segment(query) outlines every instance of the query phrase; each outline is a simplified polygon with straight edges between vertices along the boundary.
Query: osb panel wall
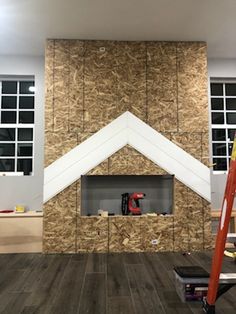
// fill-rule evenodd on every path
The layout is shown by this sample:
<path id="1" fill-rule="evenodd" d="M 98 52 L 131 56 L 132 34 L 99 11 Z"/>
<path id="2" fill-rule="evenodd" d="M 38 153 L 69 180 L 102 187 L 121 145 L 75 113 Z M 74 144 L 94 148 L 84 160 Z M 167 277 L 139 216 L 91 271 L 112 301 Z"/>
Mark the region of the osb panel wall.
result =
<path id="1" fill-rule="evenodd" d="M 45 167 L 51 163 L 123 113 L 128 110 L 199 160 L 208 166 L 208 132 L 206 44 L 191 42 L 135 42 L 56 40 L 48 40 L 46 47 L 46 94 L 45 117 Z M 127 218 L 121 217 L 104 218 L 96 217 L 80 217 L 80 180 L 45 204 L 44 234 L 44 252 L 87 252 L 124 251 L 199 250 L 213 246 L 210 228 L 210 208 L 208 203 L 185 186 L 176 180 L 175 185 L 175 211 L 173 217 L 132 217 Z M 163 174 L 167 173 L 130 147 L 126 146 L 94 169 L 89 174 L 111 175 L 122 174 Z M 153 239 L 159 240 L 157 245 L 150 244 Z"/>

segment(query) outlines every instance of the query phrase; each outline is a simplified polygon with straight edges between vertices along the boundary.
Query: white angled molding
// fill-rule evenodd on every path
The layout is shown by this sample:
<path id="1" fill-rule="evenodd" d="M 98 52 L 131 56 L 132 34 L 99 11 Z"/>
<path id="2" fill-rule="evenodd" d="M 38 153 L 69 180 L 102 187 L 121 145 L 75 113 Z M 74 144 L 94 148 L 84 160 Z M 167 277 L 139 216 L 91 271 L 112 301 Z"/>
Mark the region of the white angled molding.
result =
<path id="1" fill-rule="evenodd" d="M 108 141 L 113 137 L 121 132 L 122 130 L 127 129 L 128 124 L 127 119 L 128 118 L 126 113 L 124 113 L 105 127 L 100 130 L 76 147 L 55 161 L 49 166 L 45 169 L 44 178 L 44 184 L 48 184 L 53 178 L 58 176 L 58 171 L 61 173 L 66 171 L 66 169 L 69 169 L 73 164 L 78 163 L 81 159 L 86 158 L 89 154 Z M 106 152 L 103 153 L 106 154 Z"/>
<path id="2" fill-rule="evenodd" d="M 175 175 L 177 179 L 210 202 L 210 171 L 207 167 L 145 123 L 129 112 L 126 112 L 82 143 L 57 160 L 45 169 L 44 180 L 44 202 L 46 202 L 77 180 L 83 175 L 98 165 L 124 146 L 128 144 L 168 172 Z"/>

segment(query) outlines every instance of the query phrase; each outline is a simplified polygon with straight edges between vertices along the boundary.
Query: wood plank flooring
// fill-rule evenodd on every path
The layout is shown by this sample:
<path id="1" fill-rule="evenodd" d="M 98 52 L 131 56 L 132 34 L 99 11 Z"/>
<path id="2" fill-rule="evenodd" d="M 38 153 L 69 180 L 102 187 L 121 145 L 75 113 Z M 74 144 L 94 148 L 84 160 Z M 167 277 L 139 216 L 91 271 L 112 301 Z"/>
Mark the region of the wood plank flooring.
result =
<path id="1" fill-rule="evenodd" d="M 182 303 L 177 294 L 174 286 L 173 265 L 199 265 L 209 271 L 211 266 L 211 252 L 195 253 L 185 257 L 180 253 L 169 253 L 89 254 L 63 255 L 21 254 L 0 254 L 0 313 L 9 314 L 29 314 L 38 313 L 45 314 L 49 313 L 58 314 L 119 314 L 165 314 L 197 314 L 203 313 L 199 302 Z M 236 313 L 236 287 L 234 287 L 216 302 L 216 313 L 231 314 Z M 236 265 L 230 258 L 224 258 L 223 272 L 236 272 Z"/>

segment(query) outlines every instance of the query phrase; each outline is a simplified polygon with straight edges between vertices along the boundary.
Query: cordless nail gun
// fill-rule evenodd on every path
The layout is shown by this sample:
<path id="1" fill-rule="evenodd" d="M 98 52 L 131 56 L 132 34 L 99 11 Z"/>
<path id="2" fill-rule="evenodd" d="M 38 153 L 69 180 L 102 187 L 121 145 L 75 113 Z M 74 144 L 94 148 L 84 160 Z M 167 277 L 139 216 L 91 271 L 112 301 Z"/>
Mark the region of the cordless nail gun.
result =
<path id="1" fill-rule="evenodd" d="M 121 205 L 122 215 L 130 215 L 128 214 L 137 215 L 141 215 L 141 210 L 139 200 L 144 198 L 145 196 L 145 194 L 141 192 L 136 192 L 132 193 L 123 193 L 122 196 L 122 203 Z"/>

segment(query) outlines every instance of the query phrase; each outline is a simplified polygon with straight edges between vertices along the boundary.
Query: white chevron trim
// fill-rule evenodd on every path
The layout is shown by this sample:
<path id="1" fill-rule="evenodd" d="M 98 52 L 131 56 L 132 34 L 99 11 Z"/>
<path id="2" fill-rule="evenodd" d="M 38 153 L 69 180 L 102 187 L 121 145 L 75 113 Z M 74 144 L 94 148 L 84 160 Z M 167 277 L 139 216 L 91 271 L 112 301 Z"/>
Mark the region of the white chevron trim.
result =
<path id="1" fill-rule="evenodd" d="M 60 158 L 47 167 L 44 172 L 44 203 L 49 200 L 74 182 L 79 179 L 81 175 L 85 174 L 105 160 L 127 144 L 131 146 L 158 165 L 169 173 L 175 175 L 177 179 L 210 202 L 210 170 L 200 162 L 135 116 L 129 112 L 125 112 L 120 116 L 82 143 Z"/>

